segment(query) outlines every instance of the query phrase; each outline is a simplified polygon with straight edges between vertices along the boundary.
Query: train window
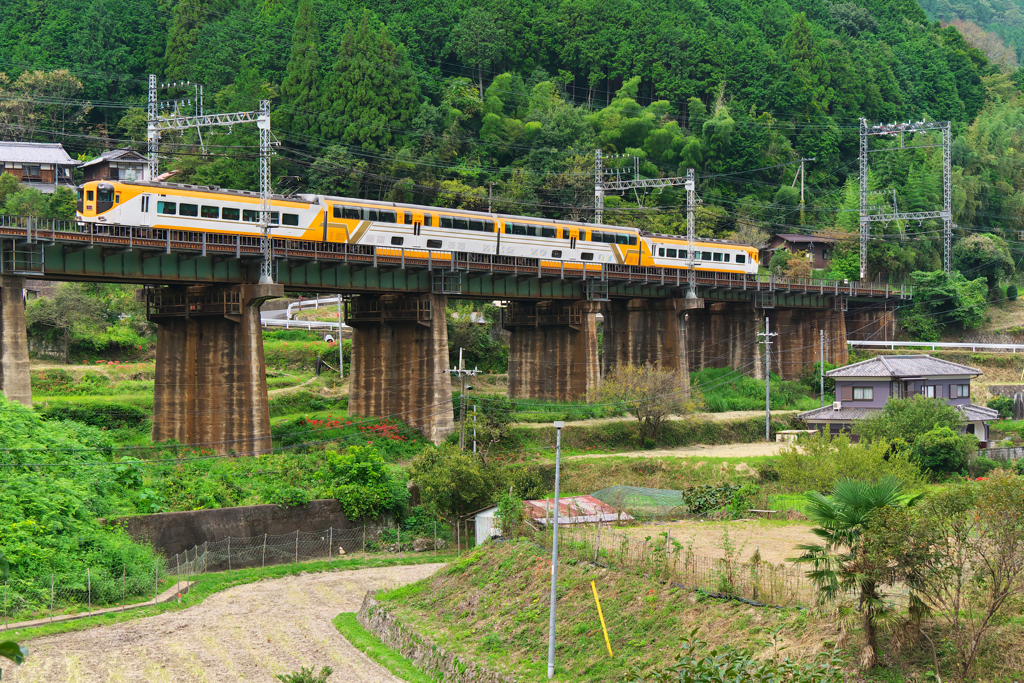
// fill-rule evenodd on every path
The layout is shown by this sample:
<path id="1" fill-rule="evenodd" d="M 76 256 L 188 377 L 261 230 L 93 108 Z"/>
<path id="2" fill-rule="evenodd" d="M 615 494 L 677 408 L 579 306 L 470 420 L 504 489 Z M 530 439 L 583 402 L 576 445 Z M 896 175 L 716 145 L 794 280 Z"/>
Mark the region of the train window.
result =
<path id="1" fill-rule="evenodd" d="M 629 236 L 618 232 L 615 236 L 615 240 L 617 244 L 624 245 L 629 245 Z"/>
<path id="2" fill-rule="evenodd" d="M 118 192 L 115 196 L 114 200 L 115 204 L 119 204 L 120 202 L 120 195 Z"/>
<path id="3" fill-rule="evenodd" d="M 658 252 L 658 256 L 660 257 L 664 257 L 665 255 L 665 249 L 663 248 L 659 248 Z"/>
<path id="4" fill-rule="evenodd" d="M 561 258 L 562 256 L 562 251 L 560 250 L 553 250 L 551 254 L 552 258 Z"/>
<path id="5" fill-rule="evenodd" d="M 432 239 L 428 239 L 426 245 L 428 249 L 438 249 L 442 248 L 442 240 Z"/>
<path id="6" fill-rule="evenodd" d="M 404 224 L 409 225 L 413 224 L 413 217 L 411 212 L 404 212 Z"/>
<path id="7" fill-rule="evenodd" d="M 594 254 L 589 252 L 582 252 L 581 255 L 581 259 L 585 261 L 590 261 L 594 260 Z"/>
<path id="8" fill-rule="evenodd" d="M 270 224 L 278 225 L 280 221 L 280 216 L 279 212 L 270 212 Z"/>
<path id="9" fill-rule="evenodd" d="M 176 202 L 157 201 L 157 209 L 158 213 L 168 215 L 176 215 Z M 91 195 L 91 190 L 86 195 Z M 91 196 L 88 199 L 91 200 Z"/>
<path id="10" fill-rule="evenodd" d="M 235 221 L 239 220 L 240 214 L 240 210 L 237 208 L 226 207 L 222 210 L 221 217 L 224 220 L 233 220 Z"/>
<path id="11" fill-rule="evenodd" d="M 729 263 L 730 261 L 730 257 L 731 255 L 727 253 L 725 253 L 723 258 L 724 262 Z"/>
<path id="12" fill-rule="evenodd" d="M 430 214 L 424 214 L 423 222 L 423 226 L 430 227 L 432 226 L 432 215 Z"/>
<path id="13" fill-rule="evenodd" d="M 113 202 L 113 189 L 108 190 L 100 189 L 98 191 L 98 202 Z"/>
<path id="14" fill-rule="evenodd" d="M 255 210 L 242 210 L 242 220 L 245 222 L 259 222 L 259 212 Z"/>
<path id="15" fill-rule="evenodd" d="M 628 244 L 631 246 L 636 246 L 637 244 L 637 237 L 635 236 L 629 236 L 628 239 Z"/>
<path id="16" fill-rule="evenodd" d="M 542 237 L 549 238 L 555 238 L 557 235 L 557 230 L 553 227 L 541 227 L 541 233 Z"/>
<path id="17" fill-rule="evenodd" d="M 469 230 L 469 223 L 468 219 L 460 218 L 453 218 L 453 228 L 460 230 Z"/>
<path id="18" fill-rule="evenodd" d="M 484 224 L 482 220 L 469 220 L 468 222 L 470 230 L 474 231 L 483 232 L 484 230 Z"/>
<path id="19" fill-rule="evenodd" d="M 391 245 L 396 246 L 402 246 L 404 242 L 404 238 L 400 236 L 392 236 L 391 239 Z"/>
<path id="20" fill-rule="evenodd" d="M 687 258 L 687 250 L 679 250 L 678 253 L 678 258 Z"/>
<path id="21" fill-rule="evenodd" d="M 708 261 L 712 260 L 712 252 L 708 252 L 704 251 L 702 256 L 702 260 Z"/>
<path id="22" fill-rule="evenodd" d="M 571 239 L 571 233 L 569 229 L 567 228 L 563 228 L 562 231 L 562 238 L 565 239 Z"/>
<path id="23" fill-rule="evenodd" d="M 214 206 L 210 206 L 202 205 L 200 211 L 201 217 L 215 219 L 219 218 L 219 214 L 220 212 L 219 207 Z"/>
<path id="24" fill-rule="evenodd" d="M 192 204 L 187 204 L 183 203 L 179 205 L 179 215 L 183 216 L 196 217 L 199 215 L 199 209 L 198 205 Z"/>
<path id="25" fill-rule="evenodd" d="M 666 254 L 667 257 L 671 258 L 675 258 L 677 253 L 677 249 L 667 249 Z"/>
<path id="26" fill-rule="evenodd" d="M 453 229 L 453 221 L 451 217 L 447 216 L 440 216 L 440 223 L 439 227 L 449 229 Z"/>
<path id="27" fill-rule="evenodd" d="M 338 205 L 334 205 L 332 215 L 333 218 L 342 218 L 342 207 Z"/>
<path id="28" fill-rule="evenodd" d="M 741 254 L 736 256 L 736 263 L 739 264 L 745 264 L 746 260 L 746 256 Z"/>
<path id="29" fill-rule="evenodd" d="M 380 210 L 380 220 L 386 222 L 397 223 L 397 212 L 393 211 L 385 210 Z"/>
<path id="30" fill-rule="evenodd" d="M 715 252 L 713 255 L 713 260 L 717 262 L 721 262 L 722 260 L 722 253 Z"/>
<path id="31" fill-rule="evenodd" d="M 355 207 L 349 207 L 345 206 L 347 207 L 342 207 L 342 218 L 350 220 L 362 220 L 362 214 L 360 209 Z"/>
<path id="32" fill-rule="evenodd" d="M 483 228 L 484 232 L 494 233 L 495 229 L 495 225 L 493 221 L 483 221 Z"/>
<path id="33" fill-rule="evenodd" d="M 519 235 L 527 235 L 527 226 L 523 224 L 511 224 L 512 234 Z"/>
<path id="34" fill-rule="evenodd" d="M 603 240 L 602 233 L 595 231 L 590 231 L 590 241 L 595 242 L 602 242 Z"/>
<path id="35" fill-rule="evenodd" d="M 525 225 L 525 233 L 527 236 L 536 237 L 540 235 L 540 227 L 535 225 Z"/>
<path id="36" fill-rule="evenodd" d="M 287 214 L 283 214 L 283 224 L 291 226 L 299 226 L 299 216 L 296 214 L 289 214 L 285 213 Z"/>
<path id="37" fill-rule="evenodd" d="M 94 194 L 93 190 L 90 190 L 86 191 L 86 200 L 89 201 L 93 201 L 94 199 Z"/>
<path id="38" fill-rule="evenodd" d="M 380 211 L 376 209 L 363 209 L 363 219 L 371 221 L 377 221 L 381 220 L 380 215 Z"/>
<path id="39" fill-rule="evenodd" d="M 604 233 L 603 238 L 603 243 L 612 243 L 612 244 L 616 243 L 616 235 L 613 233 Z"/>

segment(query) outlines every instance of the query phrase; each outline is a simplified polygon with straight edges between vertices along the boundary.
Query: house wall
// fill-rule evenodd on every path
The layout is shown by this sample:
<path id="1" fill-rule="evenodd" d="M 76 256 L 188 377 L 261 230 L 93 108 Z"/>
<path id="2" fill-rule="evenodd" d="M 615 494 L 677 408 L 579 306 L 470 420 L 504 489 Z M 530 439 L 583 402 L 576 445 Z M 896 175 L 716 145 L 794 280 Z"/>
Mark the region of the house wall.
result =
<path id="1" fill-rule="evenodd" d="M 840 380 L 836 380 L 836 400 L 841 400 L 846 407 L 870 408 L 880 408 L 884 406 L 888 399 L 890 394 L 890 381 Z M 863 387 L 870 387 L 874 388 L 872 400 L 846 400 L 842 399 L 842 386 Z"/>
<path id="2" fill-rule="evenodd" d="M 882 408 L 890 396 L 891 386 L 889 381 L 860 380 L 852 379 L 836 380 L 836 400 L 841 400 L 841 386 L 854 386 L 859 387 L 870 386 L 875 388 L 872 401 L 843 401 L 851 407 Z M 967 405 L 971 403 L 971 397 L 957 398 L 950 398 L 951 388 L 959 384 L 970 384 L 970 379 L 958 379 L 952 380 L 946 378 L 942 379 L 931 379 L 913 383 L 913 392 L 909 386 L 907 396 L 910 396 L 921 393 L 924 386 L 934 386 L 941 387 L 941 399 L 949 405 Z"/>
<path id="3" fill-rule="evenodd" d="M 119 180 L 124 179 L 124 175 L 128 168 L 134 169 L 136 173 L 135 180 L 146 180 L 147 170 L 146 164 L 141 162 L 137 163 L 119 162 L 122 165 L 116 169 L 111 168 L 110 163 L 105 161 L 83 169 L 85 182 L 108 180 Z"/>

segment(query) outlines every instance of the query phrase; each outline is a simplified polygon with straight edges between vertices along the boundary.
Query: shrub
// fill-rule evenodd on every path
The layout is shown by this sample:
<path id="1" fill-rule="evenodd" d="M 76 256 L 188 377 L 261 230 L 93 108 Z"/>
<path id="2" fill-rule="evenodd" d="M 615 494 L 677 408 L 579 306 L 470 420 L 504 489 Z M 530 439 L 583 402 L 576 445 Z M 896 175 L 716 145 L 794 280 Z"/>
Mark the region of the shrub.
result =
<path id="1" fill-rule="evenodd" d="M 123 403 L 102 403 L 90 404 L 80 403 L 64 403 L 46 406 L 40 413 L 47 421 L 62 420 L 76 422 L 106 430 L 110 430 L 122 428 L 137 428 L 147 424 L 151 418 L 151 412 L 139 407 Z"/>
<path id="2" fill-rule="evenodd" d="M 1010 284 L 1007 286 L 1006 293 L 1006 299 L 1010 301 L 1016 300 L 1018 296 L 1018 289 L 1016 284 Z"/>
<path id="3" fill-rule="evenodd" d="M 320 496 L 327 498 L 336 498 L 347 518 L 352 520 L 375 517 L 388 513 L 398 513 L 404 509 L 409 494 L 394 467 L 387 465 L 377 451 L 369 447 L 352 446 L 341 452 L 328 451 L 325 455 L 325 461 L 315 476 L 320 483 Z"/>
<path id="4" fill-rule="evenodd" d="M 968 471 L 971 477 L 976 478 L 988 476 L 994 470 L 1000 468 L 1000 463 L 985 457 L 979 456 L 968 461 Z M 1018 464 L 1024 463 L 1024 461 L 1019 461 Z"/>
<path id="5" fill-rule="evenodd" d="M 921 467 L 934 472 L 947 474 L 961 471 L 967 463 L 967 456 L 976 449 L 977 439 L 969 435 L 963 436 L 948 427 L 938 427 L 917 437 L 912 446 L 912 456 L 915 462 Z"/>
<path id="6" fill-rule="evenodd" d="M 781 482 L 786 490 L 800 493 L 810 490 L 824 492 L 830 490 L 838 479 L 848 478 L 876 481 L 887 475 L 893 475 L 902 481 L 907 489 L 918 488 L 925 483 L 921 470 L 910 458 L 906 450 L 892 449 L 887 441 L 853 444 L 844 433 L 833 437 L 817 434 L 780 452 L 777 462 Z"/>
<path id="7" fill-rule="evenodd" d="M 283 683 L 326 683 L 327 679 L 333 672 L 333 668 L 325 666 L 317 673 L 311 668 L 302 667 L 300 671 L 289 674 L 280 674 L 275 677 Z"/>
<path id="8" fill-rule="evenodd" d="M 733 484 L 726 484 L 718 486 L 703 485 L 688 487 L 682 491 L 682 503 L 691 514 L 705 514 L 722 508 L 730 504 L 741 487 Z"/>
<path id="9" fill-rule="evenodd" d="M 892 442 L 896 439 L 901 439 L 910 444 L 919 436 L 938 427 L 947 427 L 958 433 L 963 423 L 963 416 L 958 410 L 941 400 L 917 395 L 906 399 L 890 399 L 881 411 L 877 411 L 868 417 L 855 422 L 852 432 L 869 441 L 883 441 Z"/>
<path id="10" fill-rule="evenodd" d="M 987 407 L 998 411 L 1000 418 L 1007 419 L 1012 418 L 1013 408 L 1013 399 L 1006 396 L 995 396 L 986 403 Z"/>
<path id="11" fill-rule="evenodd" d="M 497 490 L 504 488 L 504 473 L 494 466 L 486 466 L 474 455 L 460 452 L 456 446 L 446 443 L 436 448 L 427 446 L 414 460 L 412 466 L 412 477 L 419 486 L 424 500 L 434 504 L 440 513 L 451 518 L 485 507 L 493 501 Z"/>
<path id="12" fill-rule="evenodd" d="M 660 369 L 648 363 L 643 365 L 617 365 L 605 378 L 598 391 L 598 400 L 603 403 L 621 404 L 624 410 L 637 419 L 639 443 L 646 446 L 646 441 L 656 441 L 663 422 L 671 415 L 688 415 L 696 410 L 701 402 L 692 397 L 688 385 L 688 376 L 678 371 Z"/>
<path id="13" fill-rule="evenodd" d="M 512 537 L 517 535 L 524 520 L 524 509 L 523 500 L 510 493 L 507 493 L 498 500 L 495 521 L 502 536 L 507 537 Z"/>

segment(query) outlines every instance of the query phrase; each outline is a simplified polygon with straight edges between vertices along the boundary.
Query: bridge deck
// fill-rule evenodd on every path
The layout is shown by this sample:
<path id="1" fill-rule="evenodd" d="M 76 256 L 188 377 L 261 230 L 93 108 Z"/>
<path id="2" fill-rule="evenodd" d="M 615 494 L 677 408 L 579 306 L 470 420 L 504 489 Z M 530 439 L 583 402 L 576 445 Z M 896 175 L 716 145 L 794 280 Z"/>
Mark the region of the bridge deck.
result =
<path id="1" fill-rule="evenodd" d="M 687 288 L 687 273 L 685 269 L 568 262 L 553 266 L 546 260 L 447 251 L 368 246 L 276 238 L 271 241 L 279 280 L 287 289 L 360 290 L 430 291 L 445 287 L 444 278 L 487 277 L 488 286 L 443 293 L 501 297 L 550 298 L 654 297 L 669 296 Z M 261 258 L 260 236 L 215 234 L 197 231 L 171 230 L 137 226 L 91 226 L 75 222 L 0 215 L 0 238 L 3 242 L 2 272 L 41 279 L 71 280 L 83 279 L 172 284 L 249 281 Z M 750 298 L 757 293 L 813 297 L 819 307 L 824 298 L 907 299 L 913 294 L 910 286 L 697 270 L 696 283 L 701 295 L 710 298 Z M 324 270 L 347 266 L 347 276 L 324 277 Z M 399 272 L 428 274 L 424 277 L 384 278 L 385 274 Z M 370 268 L 377 272 L 373 278 L 355 276 Z M 537 287 L 537 283 L 560 283 L 555 287 Z M 234 267 L 225 266 L 225 261 L 235 261 Z"/>

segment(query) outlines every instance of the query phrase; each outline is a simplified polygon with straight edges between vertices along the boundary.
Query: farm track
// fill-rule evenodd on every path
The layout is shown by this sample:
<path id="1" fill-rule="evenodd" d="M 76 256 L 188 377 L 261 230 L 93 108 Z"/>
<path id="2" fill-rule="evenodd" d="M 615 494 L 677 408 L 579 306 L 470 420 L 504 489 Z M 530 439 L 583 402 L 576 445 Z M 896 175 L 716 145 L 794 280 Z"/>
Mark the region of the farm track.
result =
<path id="1" fill-rule="evenodd" d="M 401 683 L 398 679 L 361 653 L 337 632 L 331 621 L 338 613 L 357 611 L 366 591 L 400 586 L 429 576 L 443 564 L 416 565 L 308 574 L 239 586 L 211 596 L 195 607 L 128 622 L 71 633 L 39 638 L 26 643 L 31 655 L 22 667 L 4 666 L 4 681 L 18 683 L 51 683 L 62 680 L 83 683 L 231 683 L 274 680 L 274 676 L 307 667 L 332 666 L 335 681 Z"/>

